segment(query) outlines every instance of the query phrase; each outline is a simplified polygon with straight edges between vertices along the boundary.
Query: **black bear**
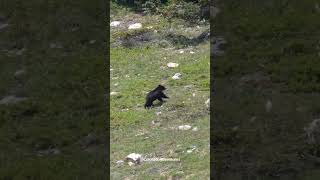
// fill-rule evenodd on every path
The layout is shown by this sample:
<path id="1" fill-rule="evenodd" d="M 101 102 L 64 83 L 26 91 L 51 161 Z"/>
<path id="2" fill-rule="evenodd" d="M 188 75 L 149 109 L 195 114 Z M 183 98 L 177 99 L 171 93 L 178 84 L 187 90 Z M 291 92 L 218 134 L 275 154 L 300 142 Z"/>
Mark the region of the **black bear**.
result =
<path id="1" fill-rule="evenodd" d="M 163 86 L 161 85 L 157 85 L 159 86 L 147 94 L 145 106 L 143 107 L 147 108 L 151 108 L 149 107 L 153 106 L 153 100 L 154 102 L 157 98 L 160 102 L 163 102 L 163 99 L 161 98 L 170 98 L 168 97 L 162 92 L 167 89 Z"/>

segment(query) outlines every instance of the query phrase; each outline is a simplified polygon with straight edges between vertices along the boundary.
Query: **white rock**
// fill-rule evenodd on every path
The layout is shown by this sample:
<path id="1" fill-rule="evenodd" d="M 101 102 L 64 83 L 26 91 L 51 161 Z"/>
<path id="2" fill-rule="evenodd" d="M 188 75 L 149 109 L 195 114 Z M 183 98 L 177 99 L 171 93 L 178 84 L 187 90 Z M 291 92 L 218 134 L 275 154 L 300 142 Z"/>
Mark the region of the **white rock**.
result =
<path id="1" fill-rule="evenodd" d="M 12 96 L 7 96 L 0 100 L 0 105 L 7 105 L 19 103 L 19 102 L 27 100 L 27 98 L 25 97 L 18 97 L 14 96 L 10 95 Z"/>
<path id="2" fill-rule="evenodd" d="M 145 28 L 149 29 L 152 29 L 154 27 L 152 26 L 149 26 Z"/>
<path id="3" fill-rule="evenodd" d="M 116 163 L 118 166 L 123 165 L 124 161 L 122 160 L 118 160 Z"/>
<path id="4" fill-rule="evenodd" d="M 191 153 L 195 150 L 196 150 L 197 147 L 196 146 L 192 146 L 192 148 L 187 150 L 187 153 Z"/>
<path id="5" fill-rule="evenodd" d="M 182 49 L 179 53 L 181 54 L 185 52 L 183 51 Z"/>
<path id="6" fill-rule="evenodd" d="M 119 26 L 121 22 L 119 21 L 114 21 L 110 23 L 110 26 L 115 27 Z"/>
<path id="7" fill-rule="evenodd" d="M 131 166 L 135 165 L 136 164 L 132 162 L 128 162 L 128 165 Z"/>
<path id="8" fill-rule="evenodd" d="M 181 73 L 177 73 L 171 78 L 175 80 L 182 79 L 180 78 L 181 74 Z"/>
<path id="9" fill-rule="evenodd" d="M 190 51 L 190 54 L 194 54 L 195 52 L 194 51 Z"/>
<path id="10" fill-rule="evenodd" d="M 158 117 L 161 113 L 162 112 L 156 112 L 156 114 Z"/>
<path id="11" fill-rule="evenodd" d="M 198 131 L 198 129 L 199 128 L 195 127 L 191 130 L 194 131 Z"/>
<path id="12" fill-rule="evenodd" d="M 205 103 L 206 107 L 210 107 L 210 97 Z"/>
<path id="13" fill-rule="evenodd" d="M 182 125 L 177 127 L 179 128 L 177 129 L 182 130 L 187 130 L 191 129 L 191 126 L 189 125 Z"/>
<path id="14" fill-rule="evenodd" d="M 130 154 L 126 157 L 126 161 L 129 161 L 129 164 L 131 162 L 135 164 L 140 164 L 142 156 L 141 154 L 132 153 Z"/>
<path id="15" fill-rule="evenodd" d="M 14 75 L 16 77 L 18 77 L 26 73 L 26 71 L 24 70 L 19 70 L 15 72 Z"/>
<path id="16" fill-rule="evenodd" d="M 120 93 L 118 92 L 110 92 L 110 95 L 118 95 Z"/>
<path id="17" fill-rule="evenodd" d="M 272 103 L 269 99 L 266 103 L 265 107 L 266 111 L 266 112 L 270 112 L 272 108 Z"/>
<path id="18" fill-rule="evenodd" d="M 119 84 L 120 83 L 115 83 L 114 86 L 118 86 Z"/>
<path id="19" fill-rule="evenodd" d="M 167 63 L 167 66 L 171 68 L 178 67 L 180 65 L 177 63 L 169 62 L 171 63 Z"/>
<path id="20" fill-rule="evenodd" d="M 193 93 L 192 96 L 195 97 L 196 95 L 197 94 Z"/>
<path id="21" fill-rule="evenodd" d="M 138 29 L 142 28 L 142 24 L 140 23 L 135 23 L 130 25 L 129 25 L 128 29 Z"/>
<path id="22" fill-rule="evenodd" d="M 4 24 L 0 24 L 0 30 L 5 28 L 9 26 L 9 24 L 5 23 Z"/>

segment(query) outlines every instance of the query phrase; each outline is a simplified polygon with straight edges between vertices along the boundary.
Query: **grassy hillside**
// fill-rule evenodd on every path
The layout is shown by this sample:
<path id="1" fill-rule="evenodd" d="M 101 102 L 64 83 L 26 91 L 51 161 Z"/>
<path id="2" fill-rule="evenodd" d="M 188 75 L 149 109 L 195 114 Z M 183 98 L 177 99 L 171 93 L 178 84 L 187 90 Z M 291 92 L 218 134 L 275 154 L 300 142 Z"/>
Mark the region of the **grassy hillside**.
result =
<path id="1" fill-rule="evenodd" d="M 105 16 L 105 8 L 102 1 L 71 1 L 65 0 L 57 2 L 32 0 L 28 1 L 8 0 L 1 0 L 0 5 L 1 25 L 9 24 L 0 29 L 1 48 L 0 59 L 0 101 L 9 96 L 15 96 L 21 101 L 15 102 L 11 99 L 8 104 L 0 104 L 0 179 L 105 179 L 105 160 L 106 156 L 105 135 L 105 123 L 106 115 L 104 98 L 105 80 L 104 56 L 105 48 L 105 27 L 103 23 Z"/>
<path id="2" fill-rule="evenodd" d="M 304 129 L 315 119 L 319 118 L 319 35 L 319 21 L 320 13 L 318 5 L 319 1 L 312 0 L 302 1 L 244 1 L 225 0 L 215 4 L 221 11 L 213 21 L 215 28 L 215 36 L 222 36 L 228 43 L 222 47 L 225 55 L 215 57 L 216 95 L 214 99 L 215 104 L 214 115 L 214 134 L 212 138 L 215 144 L 215 160 L 218 175 L 223 179 L 319 179 L 319 173 L 317 162 L 319 146 L 315 144 L 308 144 Z"/>
<path id="3" fill-rule="evenodd" d="M 159 15 L 142 15 L 113 4 L 111 11 L 111 21 L 122 21 L 118 27 L 111 27 L 111 48 L 110 52 L 111 58 L 111 91 L 119 93 L 111 96 L 111 120 L 110 124 L 111 130 L 111 179 L 197 179 L 209 179 L 209 111 L 204 102 L 209 98 L 209 42 L 198 37 L 209 28 L 208 23 L 190 24 L 182 19 L 173 19 L 169 20 Z M 154 88 L 159 84 L 164 84 L 167 89 L 165 93 L 171 98 L 161 106 L 155 101 L 156 107 L 147 110 L 143 107 L 145 100 L 146 93 Z M 180 158 L 180 162 L 143 162 L 139 165 L 130 166 L 126 163 L 117 165 L 117 161 L 123 160 L 131 153 L 137 153 L 149 158 Z M 181 125 L 191 125 L 192 128 L 197 127 L 195 131 L 190 130 L 184 131 L 174 129 Z M 142 29 L 128 30 L 128 26 L 133 23 L 142 23 Z M 166 67 L 169 62 L 179 63 L 179 67 L 173 68 Z M 181 79 L 175 81 L 171 77 L 176 73 L 181 73 Z M 188 154 L 188 150 L 193 151 Z"/>

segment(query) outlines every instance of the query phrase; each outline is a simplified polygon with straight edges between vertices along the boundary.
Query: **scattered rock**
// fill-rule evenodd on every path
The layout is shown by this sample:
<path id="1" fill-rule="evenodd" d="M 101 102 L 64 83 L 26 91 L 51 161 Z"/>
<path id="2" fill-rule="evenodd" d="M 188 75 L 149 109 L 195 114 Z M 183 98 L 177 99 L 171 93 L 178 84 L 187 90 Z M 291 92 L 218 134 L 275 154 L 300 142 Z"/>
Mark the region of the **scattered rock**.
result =
<path id="1" fill-rule="evenodd" d="M 14 73 L 15 78 L 17 78 L 25 74 L 26 72 L 26 71 L 22 69 L 17 71 Z"/>
<path id="2" fill-rule="evenodd" d="M 91 40 L 90 39 L 89 44 L 93 44 L 97 41 L 95 40 Z"/>
<path id="3" fill-rule="evenodd" d="M 131 166 L 135 165 L 136 164 L 132 162 L 128 162 L 128 165 Z"/>
<path id="4" fill-rule="evenodd" d="M 206 107 L 208 107 L 209 109 L 210 105 L 210 99 L 211 98 L 207 99 L 205 103 Z"/>
<path id="5" fill-rule="evenodd" d="M 171 78 L 175 80 L 182 79 L 180 78 L 181 74 L 181 73 L 175 73 L 175 75 Z"/>
<path id="6" fill-rule="evenodd" d="M 234 126 L 232 129 L 232 131 L 238 131 L 239 127 L 240 126 Z"/>
<path id="7" fill-rule="evenodd" d="M 117 95 L 120 93 L 118 92 L 110 92 L 111 97 L 112 96 Z"/>
<path id="8" fill-rule="evenodd" d="M 132 153 L 128 155 L 125 160 L 127 161 L 130 166 L 134 165 L 135 164 L 140 164 L 141 162 L 142 155 L 140 154 Z"/>
<path id="9" fill-rule="evenodd" d="M 167 66 L 170 68 L 174 68 L 179 66 L 179 64 L 178 63 L 174 63 L 170 62 L 171 63 L 167 63 Z"/>
<path id="10" fill-rule="evenodd" d="M 249 121 L 251 122 L 249 123 L 254 123 L 256 119 L 256 116 L 252 116 L 254 117 L 251 117 Z"/>
<path id="11" fill-rule="evenodd" d="M 111 28 L 112 27 L 116 27 L 120 25 L 122 23 L 119 21 L 114 21 L 110 23 Z"/>
<path id="12" fill-rule="evenodd" d="M 196 150 L 197 147 L 194 145 L 189 149 L 188 148 L 187 153 L 191 153 L 195 150 Z"/>
<path id="13" fill-rule="evenodd" d="M 189 125 L 182 125 L 178 126 L 178 129 L 181 130 L 187 130 L 191 129 L 191 126 Z"/>
<path id="14" fill-rule="evenodd" d="M 272 108 L 272 102 L 269 100 L 268 99 L 265 105 L 266 112 L 270 112 Z"/>
<path id="15" fill-rule="evenodd" d="M 4 24 L 0 23 L 0 30 L 1 30 L 9 26 L 9 24 L 7 23 L 2 23 Z"/>
<path id="16" fill-rule="evenodd" d="M 117 166 L 121 166 L 125 163 L 124 162 L 123 160 L 119 160 L 116 162 Z"/>
<path id="17" fill-rule="evenodd" d="M 128 29 L 138 29 L 142 28 L 142 24 L 140 23 L 135 23 L 130 25 L 129 25 Z"/>
<path id="18" fill-rule="evenodd" d="M 0 101 L 0 105 L 7 105 L 16 104 L 23 101 L 27 100 L 29 98 L 23 97 L 17 97 L 13 95 L 9 95 L 11 96 L 7 96 L 1 99 Z"/>
<path id="19" fill-rule="evenodd" d="M 307 140 L 308 143 L 311 144 L 319 144 L 320 142 L 320 119 L 316 119 L 314 120 L 310 123 L 308 127 L 304 128 L 306 134 Z"/>

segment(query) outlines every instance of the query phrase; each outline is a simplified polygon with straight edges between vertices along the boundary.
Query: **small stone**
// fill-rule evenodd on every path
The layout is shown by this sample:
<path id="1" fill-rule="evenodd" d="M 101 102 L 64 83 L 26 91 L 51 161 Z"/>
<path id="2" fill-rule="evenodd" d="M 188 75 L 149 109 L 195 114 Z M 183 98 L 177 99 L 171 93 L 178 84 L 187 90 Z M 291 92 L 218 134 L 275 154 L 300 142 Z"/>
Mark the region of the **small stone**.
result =
<path id="1" fill-rule="evenodd" d="M 112 27 L 116 27 L 119 26 L 121 22 L 119 21 L 114 21 L 110 23 L 111 28 Z"/>
<path id="2" fill-rule="evenodd" d="M 250 120 L 250 124 L 251 123 L 255 122 L 256 118 L 256 116 L 252 116 L 254 117 L 250 118 L 249 122 Z"/>
<path id="3" fill-rule="evenodd" d="M 0 30 L 1 30 L 9 26 L 9 24 L 5 23 L 4 24 L 0 24 Z"/>
<path id="4" fill-rule="evenodd" d="M 179 64 L 178 63 L 174 63 L 170 62 L 171 63 L 167 63 L 167 66 L 170 68 L 174 68 L 179 66 Z"/>
<path id="5" fill-rule="evenodd" d="M 194 51 L 190 51 L 190 54 L 194 54 L 195 52 Z"/>
<path id="6" fill-rule="evenodd" d="M 90 40 L 89 43 L 91 44 L 93 44 L 97 41 L 95 40 Z"/>
<path id="7" fill-rule="evenodd" d="M 210 97 L 205 103 L 206 107 L 210 107 Z"/>
<path id="8" fill-rule="evenodd" d="M 125 163 L 124 162 L 123 160 L 119 160 L 116 162 L 117 166 L 121 166 Z"/>
<path id="9" fill-rule="evenodd" d="M 141 154 L 132 153 L 130 154 L 126 157 L 126 161 L 129 161 L 129 164 L 131 162 L 135 164 L 140 164 L 142 156 Z"/>
<path id="10" fill-rule="evenodd" d="M 138 29 L 142 28 L 142 24 L 140 23 L 135 23 L 130 25 L 129 25 L 128 29 Z"/>
<path id="11" fill-rule="evenodd" d="M 199 128 L 195 127 L 191 130 L 194 131 L 198 131 L 198 129 Z"/>
<path id="12" fill-rule="evenodd" d="M 24 70 L 19 70 L 15 72 L 14 75 L 16 78 L 25 74 L 27 72 Z"/>
<path id="13" fill-rule="evenodd" d="M 236 126 L 232 128 L 232 131 L 237 131 L 239 128 L 239 126 Z"/>
<path id="14" fill-rule="evenodd" d="M 128 165 L 131 166 L 135 165 L 136 164 L 132 162 L 128 162 Z"/>
<path id="15" fill-rule="evenodd" d="M 114 95 L 118 95 L 120 93 L 118 92 L 112 92 L 109 94 L 113 96 Z"/>
<path id="16" fill-rule="evenodd" d="M 266 111 L 266 112 L 270 112 L 272 108 L 272 103 L 269 99 L 266 103 L 265 107 Z"/>
<path id="17" fill-rule="evenodd" d="M 13 95 L 9 95 L 11 96 L 7 96 L 1 99 L 0 101 L 0 105 L 7 105 L 16 104 L 23 101 L 27 100 L 29 98 L 23 97 L 17 97 Z"/>
<path id="18" fill-rule="evenodd" d="M 181 74 L 181 73 L 175 73 L 175 75 L 171 78 L 175 80 L 182 79 L 180 78 Z"/>
<path id="19" fill-rule="evenodd" d="M 156 114 L 158 117 L 161 113 L 162 112 L 156 112 Z"/>
<path id="20" fill-rule="evenodd" d="M 196 95 L 197 94 L 193 93 L 192 96 L 195 97 Z"/>
<path id="21" fill-rule="evenodd" d="M 177 127 L 179 128 L 177 129 L 182 130 L 187 130 L 191 129 L 191 126 L 189 125 L 182 125 Z"/>
<path id="22" fill-rule="evenodd" d="M 179 51 L 180 55 L 181 54 L 185 52 L 182 50 Z"/>

